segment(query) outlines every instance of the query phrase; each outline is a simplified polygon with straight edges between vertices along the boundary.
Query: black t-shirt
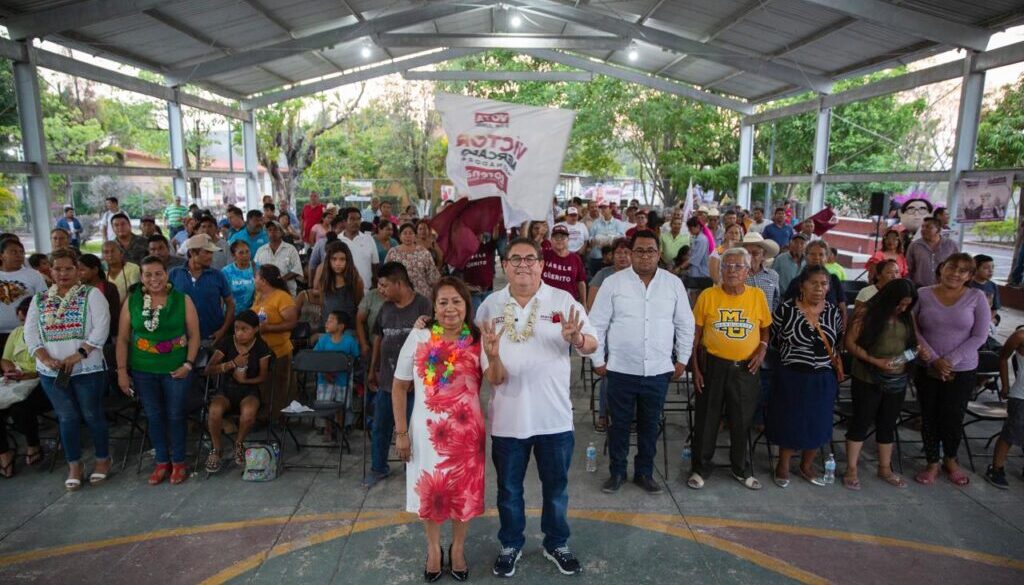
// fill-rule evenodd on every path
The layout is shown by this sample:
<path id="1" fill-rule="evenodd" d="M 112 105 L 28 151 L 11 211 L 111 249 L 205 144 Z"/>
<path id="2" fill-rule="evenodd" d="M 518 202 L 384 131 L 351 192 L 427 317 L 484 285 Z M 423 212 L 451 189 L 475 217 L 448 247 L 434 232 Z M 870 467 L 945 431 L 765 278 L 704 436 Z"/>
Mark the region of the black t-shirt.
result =
<path id="1" fill-rule="evenodd" d="M 431 316 L 433 308 L 431 302 L 421 295 L 417 294 L 412 302 L 403 308 L 399 308 L 392 302 L 385 303 L 381 309 L 374 327 L 374 332 L 381 337 L 381 348 L 378 375 L 379 387 L 384 390 L 390 392 L 399 355 L 403 346 L 417 319 L 422 315 Z"/>
<path id="2" fill-rule="evenodd" d="M 260 368 L 259 364 L 262 358 L 273 356 L 273 353 L 261 337 L 257 337 L 252 347 L 249 351 L 248 358 L 247 369 L 245 373 L 245 378 L 251 379 L 259 376 Z M 224 337 L 215 349 L 223 354 L 222 363 L 234 360 L 239 354 L 233 337 Z M 243 386 L 234 379 L 233 372 L 226 372 L 224 380 L 227 387 L 238 387 Z"/>

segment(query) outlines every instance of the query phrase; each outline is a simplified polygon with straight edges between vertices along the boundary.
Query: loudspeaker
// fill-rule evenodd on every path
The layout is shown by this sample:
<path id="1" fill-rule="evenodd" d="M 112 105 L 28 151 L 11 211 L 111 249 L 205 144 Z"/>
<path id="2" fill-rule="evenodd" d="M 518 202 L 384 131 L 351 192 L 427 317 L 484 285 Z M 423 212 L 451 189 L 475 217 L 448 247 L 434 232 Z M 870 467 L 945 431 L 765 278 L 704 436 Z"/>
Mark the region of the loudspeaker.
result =
<path id="1" fill-rule="evenodd" d="M 876 191 L 871 194 L 870 210 L 869 215 L 874 217 L 879 216 L 884 216 L 885 212 L 884 208 L 885 204 L 886 194 L 880 191 Z"/>

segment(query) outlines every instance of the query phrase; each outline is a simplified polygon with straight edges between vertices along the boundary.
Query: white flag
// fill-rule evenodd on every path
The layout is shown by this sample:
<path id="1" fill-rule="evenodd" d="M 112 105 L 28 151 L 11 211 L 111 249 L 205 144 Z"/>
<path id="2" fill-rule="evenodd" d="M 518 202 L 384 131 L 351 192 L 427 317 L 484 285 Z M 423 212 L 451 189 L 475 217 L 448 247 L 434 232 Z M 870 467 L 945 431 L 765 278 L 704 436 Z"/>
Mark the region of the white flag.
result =
<path id="1" fill-rule="evenodd" d="M 502 197 L 506 227 L 512 227 L 528 220 L 544 220 L 549 213 L 575 115 L 574 111 L 561 109 L 532 107 L 439 92 L 435 99 L 435 106 L 442 116 L 442 124 L 448 137 L 447 172 L 459 196 L 467 196 L 472 199 L 496 196 Z"/>
<path id="2" fill-rule="evenodd" d="M 683 211 L 683 218 L 684 224 L 694 213 L 694 201 L 693 178 L 691 177 L 689 181 L 689 185 L 686 191 L 686 200 Z"/>

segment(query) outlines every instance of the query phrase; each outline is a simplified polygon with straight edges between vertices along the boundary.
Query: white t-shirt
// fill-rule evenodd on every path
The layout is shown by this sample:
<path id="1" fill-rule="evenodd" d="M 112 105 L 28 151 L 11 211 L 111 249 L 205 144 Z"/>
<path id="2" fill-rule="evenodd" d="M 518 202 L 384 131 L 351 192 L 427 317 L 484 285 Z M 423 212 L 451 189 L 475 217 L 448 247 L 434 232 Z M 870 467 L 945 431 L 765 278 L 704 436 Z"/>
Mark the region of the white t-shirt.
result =
<path id="1" fill-rule="evenodd" d="M 42 275 L 35 270 L 24 265 L 21 269 L 11 272 L 0 270 L 0 333 L 9 333 L 22 324 L 17 317 L 17 308 L 24 299 L 37 293 L 45 291 L 47 287 Z"/>
<path id="2" fill-rule="evenodd" d="M 350 239 L 342 232 L 337 238 L 348 246 L 352 256 L 352 260 L 363 283 L 364 293 L 368 292 L 371 285 L 372 277 L 372 265 L 380 263 L 379 255 L 376 243 L 372 236 L 366 233 L 358 233 L 354 239 Z"/>
<path id="3" fill-rule="evenodd" d="M 561 225 L 566 227 L 569 231 L 568 242 L 568 250 L 575 253 L 582 249 L 589 239 L 589 231 L 584 223 L 578 221 L 574 224 L 570 224 L 565 221 L 555 225 Z"/>
<path id="4" fill-rule="evenodd" d="M 767 218 L 763 218 L 760 223 L 752 220 L 748 230 L 749 233 L 762 233 L 764 228 L 771 222 Z"/>
<path id="5" fill-rule="evenodd" d="M 115 211 L 106 210 L 101 217 L 102 225 L 106 225 L 106 234 L 105 241 L 114 240 L 116 237 L 113 230 L 111 219 L 112 220 L 113 215 L 122 214 L 129 218 L 130 222 L 130 216 L 122 209 Z"/>
<path id="6" fill-rule="evenodd" d="M 524 309 L 511 299 L 517 322 L 512 324 L 519 330 L 523 329 L 535 304 L 537 311 L 533 334 L 529 340 L 519 343 L 511 341 L 507 335 L 501 340 L 500 355 L 507 374 L 506 382 L 494 387 L 488 409 L 492 436 L 521 439 L 542 435 L 573 431 L 572 404 L 570 398 L 570 379 L 571 375 L 570 346 L 561 336 L 561 324 L 553 321 L 553 315 L 559 312 L 560 318 L 567 318 L 572 306 L 583 318 L 583 334 L 593 336 L 597 335 L 581 305 L 565 292 L 542 283 L 538 291 Z M 504 323 L 504 311 L 511 298 L 508 286 L 487 297 L 477 311 L 477 325 L 489 320 L 500 332 Z M 488 366 L 486 355 L 481 353 L 481 364 L 484 371 Z"/>

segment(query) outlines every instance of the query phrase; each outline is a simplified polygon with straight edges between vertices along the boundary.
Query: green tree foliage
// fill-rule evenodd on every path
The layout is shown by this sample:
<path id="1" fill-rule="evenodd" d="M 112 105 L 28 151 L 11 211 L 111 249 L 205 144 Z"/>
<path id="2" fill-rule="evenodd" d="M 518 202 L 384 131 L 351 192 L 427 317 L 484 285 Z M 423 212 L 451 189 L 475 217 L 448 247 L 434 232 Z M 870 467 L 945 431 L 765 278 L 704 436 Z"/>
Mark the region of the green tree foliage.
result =
<path id="1" fill-rule="evenodd" d="M 1024 75 L 1013 84 L 1006 86 L 995 96 L 995 100 L 984 108 L 979 127 L 976 160 L 976 166 L 980 168 L 1012 168 L 1024 166 Z"/>

